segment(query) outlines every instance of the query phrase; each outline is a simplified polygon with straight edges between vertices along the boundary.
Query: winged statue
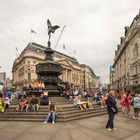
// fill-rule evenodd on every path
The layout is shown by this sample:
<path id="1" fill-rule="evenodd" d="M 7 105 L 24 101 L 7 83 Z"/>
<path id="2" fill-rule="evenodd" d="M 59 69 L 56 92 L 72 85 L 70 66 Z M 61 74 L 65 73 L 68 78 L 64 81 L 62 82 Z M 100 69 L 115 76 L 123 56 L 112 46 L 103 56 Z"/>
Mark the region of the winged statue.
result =
<path id="1" fill-rule="evenodd" d="M 53 26 L 52 25 L 49 19 L 47 19 L 48 32 L 49 37 L 50 39 L 51 33 L 54 33 L 56 29 L 60 28 L 61 27 L 57 25 Z"/>

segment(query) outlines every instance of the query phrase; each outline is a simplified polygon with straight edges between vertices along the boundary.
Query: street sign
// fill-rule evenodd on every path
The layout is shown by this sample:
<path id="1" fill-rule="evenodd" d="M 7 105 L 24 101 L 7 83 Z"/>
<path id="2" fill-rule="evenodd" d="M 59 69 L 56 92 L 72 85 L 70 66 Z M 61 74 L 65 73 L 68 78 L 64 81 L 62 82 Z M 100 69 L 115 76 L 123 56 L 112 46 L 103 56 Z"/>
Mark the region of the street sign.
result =
<path id="1" fill-rule="evenodd" d="M 111 66 L 109 67 L 110 73 L 114 73 L 114 69 L 113 66 Z"/>

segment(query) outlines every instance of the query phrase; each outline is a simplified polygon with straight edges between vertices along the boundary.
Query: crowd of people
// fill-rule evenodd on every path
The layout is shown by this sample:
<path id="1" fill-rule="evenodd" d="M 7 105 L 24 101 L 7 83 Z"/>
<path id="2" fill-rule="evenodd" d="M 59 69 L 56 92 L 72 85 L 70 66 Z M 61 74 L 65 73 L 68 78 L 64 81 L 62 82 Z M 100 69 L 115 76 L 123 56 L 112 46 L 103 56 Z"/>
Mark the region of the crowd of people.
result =
<path id="1" fill-rule="evenodd" d="M 70 100 L 70 101 L 74 103 L 74 106 L 80 108 L 82 110 L 86 110 L 87 108 L 92 109 L 93 109 L 93 108 L 92 104 L 96 102 L 96 104 L 102 107 L 103 108 L 107 107 L 106 106 L 106 101 L 108 93 L 106 92 L 98 92 L 100 91 L 93 92 L 89 92 L 79 89 L 81 90 L 74 90 L 76 91 L 71 90 L 67 90 L 63 92 L 64 93 L 60 95 L 67 98 Z"/>
<path id="2" fill-rule="evenodd" d="M 127 114 L 129 116 L 130 116 L 130 112 L 133 107 L 134 113 L 133 119 L 140 119 L 139 113 L 140 111 L 140 94 L 131 94 L 131 92 L 129 91 L 125 92 L 124 91 L 120 92 L 120 101 L 121 109 L 122 113 Z"/>
<path id="3" fill-rule="evenodd" d="M 120 93 L 113 91 L 107 92 L 109 91 L 102 91 L 96 90 L 92 92 L 84 91 L 86 90 L 76 90 L 75 91 L 71 90 L 64 90 L 61 96 L 66 98 L 73 103 L 74 107 L 78 108 L 81 110 L 85 111 L 88 109 L 93 109 L 93 105 L 97 105 L 99 107 L 103 108 L 107 108 L 108 113 L 109 115 L 109 119 L 106 125 L 106 127 L 109 131 L 113 129 L 115 130 L 116 129 L 113 124 L 114 116 L 120 111 L 130 116 L 130 113 L 133 108 L 134 112 L 133 119 L 140 119 L 139 113 L 140 111 L 140 94 L 133 94 L 129 91 L 123 92 L 125 91 L 121 91 Z M 9 107 L 12 101 L 16 106 L 16 111 L 19 112 L 38 112 L 39 110 L 39 106 L 42 105 L 50 105 L 49 112 L 43 124 L 47 124 L 47 123 L 51 118 L 53 125 L 55 121 L 57 116 L 56 110 L 56 106 L 49 101 L 48 92 L 46 91 L 42 93 L 40 97 L 35 97 L 37 96 L 33 94 L 31 98 L 27 97 L 26 92 L 22 90 L 14 92 L 10 90 L 6 91 L 8 92 L 4 92 L 0 91 L 0 112 L 4 112 Z"/>
<path id="4" fill-rule="evenodd" d="M 16 106 L 16 111 L 19 112 L 25 112 L 23 111 L 27 112 L 32 111 L 30 112 L 34 111 L 38 112 L 39 108 L 39 105 L 49 105 L 50 103 L 49 99 L 48 94 L 47 92 L 43 92 L 39 98 L 34 95 L 36 94 L 33 94 L 31 98 L 27 97 L 26 92 L 22 90 L 19 91 L 19 90 L 15 92 L 13 92 L 9 90 L 10 91 L 4 92 L 0 92 L 0 112 L 4 112 L 5 110 L 5 109 L 9 108 L 10 104 L 12 103 L 16 104 L 17 108 Z"/>

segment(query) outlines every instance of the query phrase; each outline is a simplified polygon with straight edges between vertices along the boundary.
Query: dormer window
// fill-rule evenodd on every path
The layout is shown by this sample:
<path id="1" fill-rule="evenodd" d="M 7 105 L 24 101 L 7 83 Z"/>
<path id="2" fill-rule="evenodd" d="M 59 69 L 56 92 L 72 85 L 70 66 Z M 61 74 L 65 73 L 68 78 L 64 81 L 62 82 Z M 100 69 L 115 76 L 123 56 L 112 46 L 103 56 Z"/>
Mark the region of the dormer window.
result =
<path id="1" fill-rule="evenodd" d="M 139 47 L 137 43 L 136 43 L 133 50 L 133 58 L 136 59 L 137 59 L 137 58 L 139 55 Z"/>

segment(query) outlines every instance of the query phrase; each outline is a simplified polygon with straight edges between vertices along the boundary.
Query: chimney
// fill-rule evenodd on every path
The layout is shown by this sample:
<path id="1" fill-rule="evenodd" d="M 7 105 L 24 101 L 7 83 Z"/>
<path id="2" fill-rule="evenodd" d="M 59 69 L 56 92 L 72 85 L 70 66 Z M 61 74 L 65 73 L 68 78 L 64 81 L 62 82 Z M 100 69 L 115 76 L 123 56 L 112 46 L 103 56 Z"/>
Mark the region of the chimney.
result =
<path id="1" fill-rule="evenodd" d="M 125 29 L 125 37 L 129 31 L 129 26 L 126 26 Z"/>

